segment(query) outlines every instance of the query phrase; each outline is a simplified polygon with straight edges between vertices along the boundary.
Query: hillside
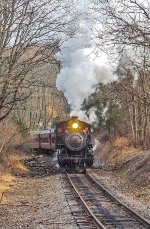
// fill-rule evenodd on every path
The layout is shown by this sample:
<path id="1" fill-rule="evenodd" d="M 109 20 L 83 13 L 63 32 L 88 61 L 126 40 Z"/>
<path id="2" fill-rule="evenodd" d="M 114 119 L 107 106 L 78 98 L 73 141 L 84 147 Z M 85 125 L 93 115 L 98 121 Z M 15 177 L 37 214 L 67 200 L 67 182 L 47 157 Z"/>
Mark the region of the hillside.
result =
<path id="1" fill-rule="evenodd" d="M 109 141 L 102 145 L 97 145 L 95 152 L 95 165 L 96 167 L 93 172 L 100 179 L 102 184 L 108 188 L 109 188 L 112 193 L 123 202 L 128 205 L 144 217 L 150 220 L 150 186 L 150 151 L 145 152 L 140 149 L 142 148 L 134 148 L 125 137 L 121 137 L 111 142 Z"/>

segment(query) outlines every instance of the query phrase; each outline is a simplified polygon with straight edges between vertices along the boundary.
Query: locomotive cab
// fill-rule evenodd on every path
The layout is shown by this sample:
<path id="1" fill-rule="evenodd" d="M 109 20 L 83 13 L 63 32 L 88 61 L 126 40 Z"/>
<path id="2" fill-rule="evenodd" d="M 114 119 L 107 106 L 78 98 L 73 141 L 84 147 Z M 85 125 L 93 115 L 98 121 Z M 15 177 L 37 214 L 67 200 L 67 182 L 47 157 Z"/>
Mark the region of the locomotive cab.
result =
<path id="1" fill-rule="evenodd" d="M 58 154 L 58 163 L 60 167 L 70 168 L 75 169 L 79 168 L 85 170 L 86 167 L 91 167 L 93 164 L 93 153 L 91 139 L 91 129 L 89 124 L 85 122 L 78 120 L 78 117 L 74 116 L 76 117 L 72 117 L 69 121 L 61 122 L 56 125 L 56 147 Z"/>

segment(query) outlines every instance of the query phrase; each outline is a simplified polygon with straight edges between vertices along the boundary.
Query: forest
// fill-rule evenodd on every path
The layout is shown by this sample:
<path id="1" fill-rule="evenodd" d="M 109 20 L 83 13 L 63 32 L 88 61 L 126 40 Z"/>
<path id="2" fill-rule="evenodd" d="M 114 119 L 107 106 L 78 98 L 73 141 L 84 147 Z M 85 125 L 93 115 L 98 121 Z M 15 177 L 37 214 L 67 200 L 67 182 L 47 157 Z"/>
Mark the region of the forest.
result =
<path id="1" fill-rule="evenodd" d="M 82 16 L 82 11 L 75 11 L 76 1 L 67 1 L 45 0 L 41 2 L 37 0 L 2 0 L 0 4 L 1 22 L 0 57 L 1 66 L 0 71 L 0 124 L 1 128 L 0 145 L 0 149 L 1 155 L 11 147 L 7 147 L 17 134 L 27 134 L 30 130 L 52 128 L 57 120 L 64 120 L 68 117 L 71 107 L 65 96 L 63 91 L 59 91 L 56 85 L 57 76 L 63 66 L 57 59 L 55 55 L 59 50 L 64 41 L 72 37 L 78 37 L 79 30 L 75 24 L 75 20 Z M 91 108 L 95 110 L 96 119 L 92 124 L 94 131 L 98 132 L 107 132 L 110 138 L 114 138 L 118 136 L 124 136 L 130 139 L 132 144 L 136 147 L 140 146 L 145 150 L 149 149 L 150 131 L 150 64 L 150 16 L 149 11 L 150 5 L 149 1 L 134 0 L 116 1 L 95 0 L 88 2 L 89 11 L 85 17 L 97 25 L 91 31 L 92 36 L 90 39 L 96 56 L 101 55 L 102 52 L 108 55 L 109 63 L 113 68 L 113 74 L 117 76 L 117 80 L 109 83 L 98 83 L 95 88 L 88 98 L 85 98 L 81 108 L 88 117 Z"/>
<path id="2" fill-rule="evenodd" d="M 100 0 L 93 3 L 93 9 L 96 14 L 97 20 L 101 22 L 102 28 L 98 28 L 95 32 L 96 39 L 95 44 L 98 50 L 102 50 L 108 54 L 110 58 L 110 63 L 113 65 L 117 58 L 118 61 L 116 66 L 113 73 L 117 75 L 117 81 L 110 83 L 97 85 L 96 91 L 88 97 L 90 98 L 84 100 L 82 107 L 88 114 L 90 108 L 95 107 L 97 118 L 95 125 L 98 130 L 107 130 L 111 137 L 120 136 L 124 136 L 132 139 L 132 143 L 136 146 L 141 145 L 145 151 L 150 147 L 149 143 L 150 137 L 150 115 L 149 111 L 150 107 L 150 31 L 149 33 L 150 25 L 150 17 L 149 10 L 150 4 L 148 1 L 142 2 L 144 1 L 102 1 Z"/>

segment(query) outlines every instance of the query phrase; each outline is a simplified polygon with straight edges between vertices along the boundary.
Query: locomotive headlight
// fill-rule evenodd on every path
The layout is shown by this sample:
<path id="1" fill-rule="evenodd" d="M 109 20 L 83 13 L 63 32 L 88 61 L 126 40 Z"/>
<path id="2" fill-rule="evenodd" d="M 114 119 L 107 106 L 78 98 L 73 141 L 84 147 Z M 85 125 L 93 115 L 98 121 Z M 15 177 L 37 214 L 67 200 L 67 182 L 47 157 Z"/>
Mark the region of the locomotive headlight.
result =
<path id="1" fill-rule="evenodd" d="M 79 123 L 73 123 L 72 126 L 73 129 L 77 129 L 79 125 L 77 124 Z"/>

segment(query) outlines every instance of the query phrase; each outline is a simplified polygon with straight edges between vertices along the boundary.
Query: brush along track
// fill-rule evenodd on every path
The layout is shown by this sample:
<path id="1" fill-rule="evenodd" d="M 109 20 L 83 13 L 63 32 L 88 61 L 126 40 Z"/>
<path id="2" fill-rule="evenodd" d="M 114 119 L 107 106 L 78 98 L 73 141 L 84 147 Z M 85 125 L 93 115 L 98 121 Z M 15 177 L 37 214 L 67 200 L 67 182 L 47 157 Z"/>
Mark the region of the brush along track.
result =
<path id="1" fill-rule="evenodd" d="M 105 228 L 110 229 L 115 228 L 124 229 L 126 228 L 131 229 L 143 229 L 150 228 L 150 224 L 130 209 L 125 206 L 120 202 L 113 197 L 107 190 L 102 187 L 88 174 L 67 174 L 69 180 L 77 195 L 82 203 L 82 204 L 90 216 L 97 228 Z"/>

